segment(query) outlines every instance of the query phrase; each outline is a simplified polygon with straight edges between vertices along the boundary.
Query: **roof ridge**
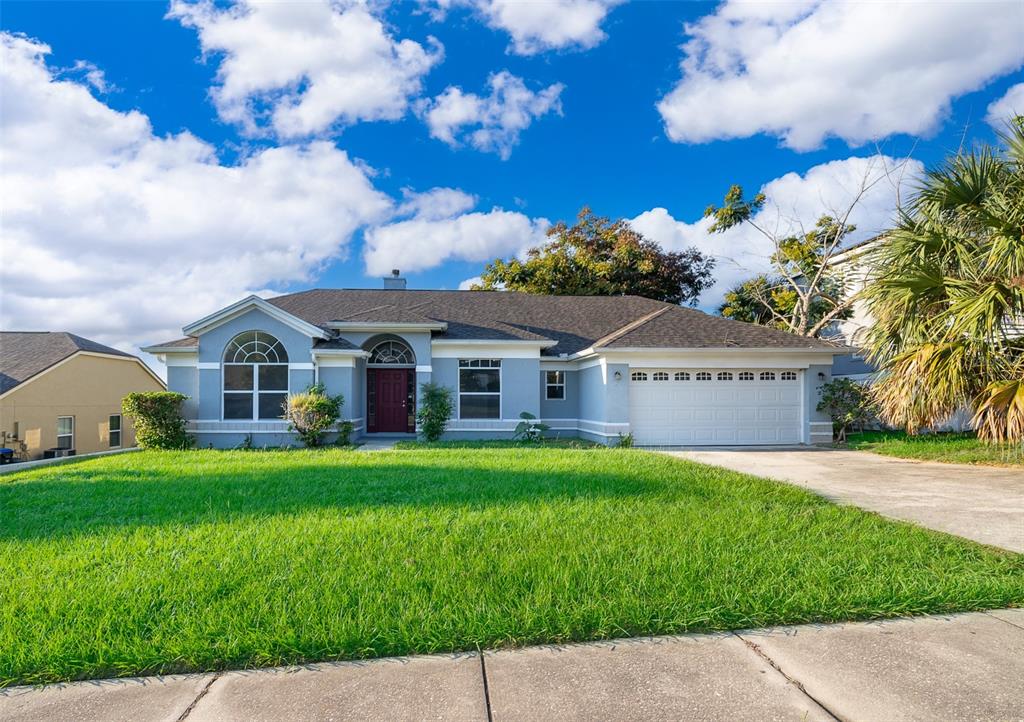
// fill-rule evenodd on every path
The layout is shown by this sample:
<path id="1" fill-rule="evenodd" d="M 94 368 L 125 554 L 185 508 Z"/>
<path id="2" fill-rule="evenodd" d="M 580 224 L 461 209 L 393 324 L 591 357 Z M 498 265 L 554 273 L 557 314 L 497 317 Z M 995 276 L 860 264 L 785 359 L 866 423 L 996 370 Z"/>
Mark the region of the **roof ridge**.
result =
<path id="1" fill-rule="evenodd" d="M 668 311 L 672 306 L 666 305 L 637 319 L 602 337 L 593 342 L 592 347 L 597 348 L 614 341 Z"/>

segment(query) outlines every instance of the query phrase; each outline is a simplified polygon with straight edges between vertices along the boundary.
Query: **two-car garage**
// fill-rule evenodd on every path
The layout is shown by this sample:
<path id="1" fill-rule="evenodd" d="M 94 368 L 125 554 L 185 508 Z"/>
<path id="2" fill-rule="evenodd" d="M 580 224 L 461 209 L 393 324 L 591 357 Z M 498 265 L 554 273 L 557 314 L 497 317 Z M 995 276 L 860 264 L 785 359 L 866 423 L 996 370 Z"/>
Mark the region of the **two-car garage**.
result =
<path id="1" fill-rule="evenodd" d="M 630 428 L 637 445 L 759 445 L 797 444 L 802 442 L 803 373 L 795 369 L 635 368 L 630 371 L 629 392 Z"/>

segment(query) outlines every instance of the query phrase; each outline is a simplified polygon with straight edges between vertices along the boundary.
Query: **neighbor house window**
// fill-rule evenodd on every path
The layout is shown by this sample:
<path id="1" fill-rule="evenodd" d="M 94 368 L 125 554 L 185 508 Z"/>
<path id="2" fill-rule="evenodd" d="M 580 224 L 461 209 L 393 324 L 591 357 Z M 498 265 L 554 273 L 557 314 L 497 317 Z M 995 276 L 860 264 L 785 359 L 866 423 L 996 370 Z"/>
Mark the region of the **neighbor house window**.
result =
<path id="1" fill-rule="evenodd" d="M 796 372 L 790 371 L 784 371 L 781 375 L 781 380 L 786 381 L 794 381 L 798 378 Z"/>
<path id="2" fill-rule="evenodd" d="M 546 371 L 545 376 L 546 398 L 549 400 L 564 400 L 566 396 L 565 381 L 565 371 Z"/>
<path id="3" fill-rule="evenodd" d="M 701 381 L 711 381 L 712 377 L 710 372 L 700 371 L 702 372 L 697 372 L 696 376 L 696 380 Z"/>
<path id="4" fill-rule="evenodd" d="M 228 344 L 223 360 L 223 418 L 228 419 L 252 420 L 282 418 L 288 393 L 288 356 L 282 344 L 272 335 L 259 331 L 249 331 L 238 335 Z"/>
<path id="5" fill-rule="evenodd" d="M 459 360 L 459 419 L 501 419 L 501 361 L 496 359 Z"/>
<path id="6" fill-rule="evenodd" d="M 74 441 L 74 416 L 61 416 L 57 418 L 57 448 L 62 449 L 71 449 L 75 448 Z"/>
<path id="7" fill-rule="evenodd" d="M 674 378 L 675 381 L 690 381 L 690 374 L 687 372 L 676 372 Z"/>
<path id="8" fill-rule="evenodd" d="M 744 381 L 754 381 L 754 375 L 752 372 L 748 372 L 744 371 L 745 372 L 740 372 L 738 376 L 739 380 Z"/>
<path id="9" fill-rule="evenodd" d="M 719 372 L 717 376 L 717 381 L 733 381 L 733 374 L 730 372 Z"/>
<path id="10" fill-rule="evenodd" d="M 631 374 L 631 381 L 647 381 L 648 377 L 646 373 L 637 371 L 636 371 Z"/>
<path id="11" fill-rule="evenodd" d="M 122 434 L 121 427 L 122 419 L 121 415 L 110 415 L 108 421 L 108 426 L 109 446 L 112 448 L 120 447 L 122 443 Z"/>
<path id="12" fill-rule="evenodd" d="M 775 373 L 770 371 L 762 371 L 760 374 L 760 381 L 775 381 L 776 377 Z"/>

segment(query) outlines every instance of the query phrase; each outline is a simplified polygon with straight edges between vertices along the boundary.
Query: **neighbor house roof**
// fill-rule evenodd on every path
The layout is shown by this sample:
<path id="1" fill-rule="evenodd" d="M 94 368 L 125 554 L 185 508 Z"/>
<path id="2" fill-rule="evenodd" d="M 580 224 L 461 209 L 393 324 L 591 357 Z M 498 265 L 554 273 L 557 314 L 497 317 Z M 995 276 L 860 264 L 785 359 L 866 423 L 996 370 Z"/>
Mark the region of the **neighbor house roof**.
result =
<path id="1" fill-rule="evenodd" d="M 132 358 L 137 358 L 132 355 L 68 332 L 0 332 L 0 393 L 4 393 L 78 352 L 87 352 Z"/>
<path id="2" fill-rule="evenodd" d="M 345 322 L 422 324 L 429 321 L 445 324 L 445 330 L 434 334 L 434 339 L 459 340 L 512 340 L 541 342 L 545 356 L 576 353 L 592 347 L 613 348 L 764 348 L 801 350 L 836 348 L 831 343 L 706 314 L 700 311 L 637 296 L 547 296 L 505 291 L 458 291 L 343 289 L 316 289 L 268 299 L 271 304 L 309 323 L 324 328 Z"/>

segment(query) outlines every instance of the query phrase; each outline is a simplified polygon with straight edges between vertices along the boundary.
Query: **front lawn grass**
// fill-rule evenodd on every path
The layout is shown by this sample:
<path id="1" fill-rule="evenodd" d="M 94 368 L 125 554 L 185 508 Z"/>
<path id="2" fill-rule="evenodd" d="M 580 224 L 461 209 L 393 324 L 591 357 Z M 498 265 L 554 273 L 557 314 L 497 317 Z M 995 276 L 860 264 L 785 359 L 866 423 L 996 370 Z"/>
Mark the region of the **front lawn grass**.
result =
<path id="1" fill-rule="evenodd" d="M 862 450 L 893 457 L 952 463 L 1018 466 L 1024 465 L 1024 449 L 1023 445 L 988 444 L 979 440 L 973 433 L 941 433 L 912 436 L 900 431 L 868 431 L 849 435 L 848 444 L 849 449 Z"/>
<path id="2" fill-rule="evenodd" d="M 627 636 L 1019 606 L 1024 602 L 1024 557 L 833 504 L 792 486 L 638 450 L 508 449 L 437 449 L 359 453 L 333 450 L 144 452 L 114 456 L 0 477 L 0 682 L 5 684 L 257 666 Z"/>

